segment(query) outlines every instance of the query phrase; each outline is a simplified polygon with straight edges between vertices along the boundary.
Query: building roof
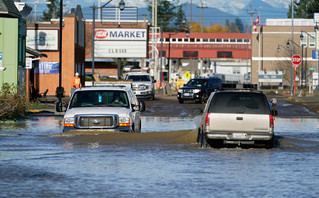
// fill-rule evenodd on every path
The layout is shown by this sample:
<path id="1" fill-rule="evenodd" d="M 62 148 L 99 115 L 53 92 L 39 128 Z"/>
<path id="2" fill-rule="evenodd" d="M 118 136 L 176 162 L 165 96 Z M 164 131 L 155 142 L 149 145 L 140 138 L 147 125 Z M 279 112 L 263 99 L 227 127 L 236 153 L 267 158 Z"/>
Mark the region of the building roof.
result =
<path id="1" fill-rule="evenodd" d="M 21 15 L 14 3 L 13 0 L 0 0 L 0 17 L 7 17 L 20 18 L 21 16 Z"/>

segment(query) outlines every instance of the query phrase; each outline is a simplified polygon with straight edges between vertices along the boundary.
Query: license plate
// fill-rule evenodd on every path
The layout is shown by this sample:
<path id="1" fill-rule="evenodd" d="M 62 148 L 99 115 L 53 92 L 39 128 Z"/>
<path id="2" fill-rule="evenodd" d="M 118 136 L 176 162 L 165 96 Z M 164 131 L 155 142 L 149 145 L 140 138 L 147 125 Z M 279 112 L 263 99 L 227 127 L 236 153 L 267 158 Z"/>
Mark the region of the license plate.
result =
<path id="1" fill-rule="evenodd" d="M 184 96 L 190 96 L 190 94 L 188 93 L 184 93 Z"/>
<path id="2" fill-rule="evenodd" d="M 245 139 L 247 135 L 246 133 L 234 133 L 233 136 L 233 138 L 238 139 Z"/>

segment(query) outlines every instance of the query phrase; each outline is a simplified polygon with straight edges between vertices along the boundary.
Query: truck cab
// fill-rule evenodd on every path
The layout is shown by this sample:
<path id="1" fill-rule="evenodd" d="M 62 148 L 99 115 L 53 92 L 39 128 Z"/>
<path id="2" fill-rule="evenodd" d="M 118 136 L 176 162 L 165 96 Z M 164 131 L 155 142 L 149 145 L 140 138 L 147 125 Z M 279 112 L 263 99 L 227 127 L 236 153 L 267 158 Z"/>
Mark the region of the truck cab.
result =
<path id="1" fill-rule="evenodd" d="M 134 132 L 141 133 L 141 123 L 140 112 L 145 110 L 145 104 L 138 101 L 131 88 L 123 86 L 106 86 L 104 87 L 86 87 L 76 90 L 73 94 L 67 107 L 63 120 L 63 127 L 62 131 L 65 132 L 75 130 L 84 130 L 88 131 L 99 130 L 113 131 Z"/>
<path id="2" fill-rule="evenodd" d="M 154 100 L 155 98 L 155 93 L 154 84 L 152 84 L 156 82 L 156 80 L 153 80 L 152 76 L 148 73 L 144 72 L 129 72 L 131 73 L 127 73 L 125 77 L 125 80 L 133 80 L 132 85 L 134 93 L 137 97 L 143 99 L 147 99 Z"/>

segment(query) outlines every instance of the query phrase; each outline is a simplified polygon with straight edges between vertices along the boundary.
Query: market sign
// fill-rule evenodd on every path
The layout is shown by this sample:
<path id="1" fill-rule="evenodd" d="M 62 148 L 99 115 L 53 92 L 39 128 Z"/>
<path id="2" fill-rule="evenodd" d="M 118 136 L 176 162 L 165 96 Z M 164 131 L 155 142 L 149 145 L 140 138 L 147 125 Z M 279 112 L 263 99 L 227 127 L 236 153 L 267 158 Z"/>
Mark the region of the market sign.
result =
<path id="1" fill-rule="evenodd" d="M 282 83 L 283 81 L 283 72 L 281 71 L 260 71 L 258 77 L 258 82 L 265 82 Z"/>
<path id="2" fill-rule="evenodd" d="M 136 29 L 114 28 L 95 28 L 94 43 L 95 47 L 94 48 L 94 57 L 101 58 L 147 58 L 147 29 Z"/>
<path id="3" fill-rule="evenodd" d="M 27 30 L 26 45 L 26 46 L 36 50 L 43 51 L 58 51 L 58 30 L 45 30 L 39 29 L 37 30 Z"/>

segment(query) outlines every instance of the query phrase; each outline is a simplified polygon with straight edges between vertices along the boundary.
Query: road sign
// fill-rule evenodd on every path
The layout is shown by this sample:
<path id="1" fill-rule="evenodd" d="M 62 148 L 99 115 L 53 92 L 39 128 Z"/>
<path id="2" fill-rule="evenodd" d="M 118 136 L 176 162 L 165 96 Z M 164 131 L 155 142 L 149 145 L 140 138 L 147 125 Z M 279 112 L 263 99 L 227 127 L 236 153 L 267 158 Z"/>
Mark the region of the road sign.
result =
<path id="1" fill-rule="evenodd" d="M 188 79 L 192 76 L 191 75 L 188 71 L 186 73 L 185 71 L 184 77 Z"/>
<path id="2" fill-rule="evenodd" d="M 301 63 L 302 59 L 301 60 L 301 56 L 296 54 L 297 55 L 293 55 L 291 59 L 291 61 L 292 63 L 297 65 Z"/>

